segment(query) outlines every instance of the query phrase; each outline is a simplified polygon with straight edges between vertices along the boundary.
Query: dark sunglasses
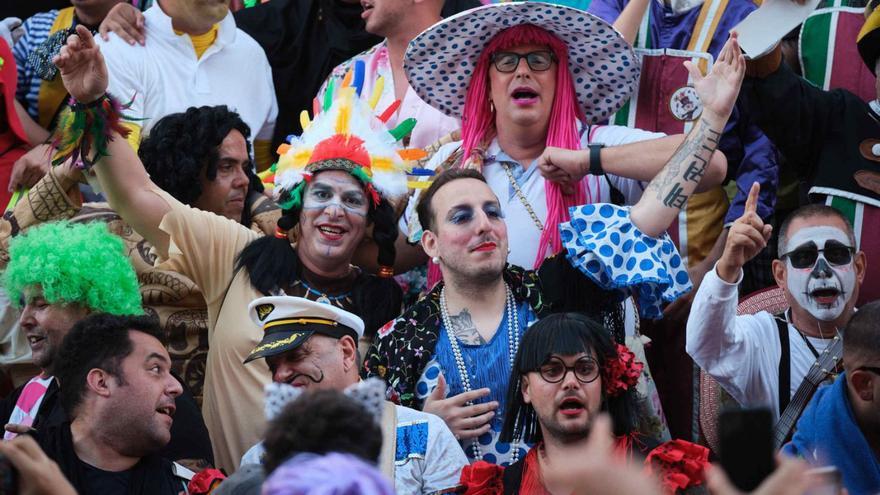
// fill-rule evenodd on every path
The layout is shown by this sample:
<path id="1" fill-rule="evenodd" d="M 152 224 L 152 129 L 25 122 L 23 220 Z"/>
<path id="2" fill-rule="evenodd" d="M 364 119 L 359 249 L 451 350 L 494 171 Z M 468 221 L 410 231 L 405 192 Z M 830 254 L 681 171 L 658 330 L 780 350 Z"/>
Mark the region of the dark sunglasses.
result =
<path id="1" fill-rule="evenodd" d="M 530 69 L 537 72 L 549 70 L 555 58 L 554 54 L 548 50 L 541 50 L 522 54 L 510 52 L 497 52 L 492 55 L 491 59 L 495 67 L 499 72 L 506 73 L 514 72 L 517 68 L 521 59 L 525 59 Z"/>
<path id="2" fill-rule="evenodd" d="M 802 269 L 812 267 L 816 262 L 820 252 L 824 254 L 825 258 L 830 264 L 839 266 L 849 264 L 852 260 L 852 256 L 854 252 L 854 248 L 845 245 L 837 241 L 830 240 L 825 242 L 824 249 L 818 249 L 815 243 L 810 242 L 795 249 L 781 256 L 780 258 L 788 257 L 791 263 L 794 268 Z"/>
<path id="3" fill-rule="evenodd" d="M 582 383 L 590 383 L 596 380 L 599 375 L 599 366 L 595 359 L 588 357 L 583 357 L 577 360 L 573 366 L 567 366 L 560 358 L 552 357 L 538 369 L 540 375 L 547 383 L 558 383 L 564 380 L 569 371 L 572 371 L 577 380 Z"/>

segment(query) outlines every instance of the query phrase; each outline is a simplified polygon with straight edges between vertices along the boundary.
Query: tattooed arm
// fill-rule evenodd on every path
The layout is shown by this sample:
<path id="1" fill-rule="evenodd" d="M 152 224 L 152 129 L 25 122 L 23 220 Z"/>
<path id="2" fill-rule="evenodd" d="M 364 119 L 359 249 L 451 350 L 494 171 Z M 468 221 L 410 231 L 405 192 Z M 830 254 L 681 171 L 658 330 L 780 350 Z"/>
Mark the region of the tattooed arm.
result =
<path id="1" fill-rule="evenodd" d="M 667 229 L 683 207 L 704 174 L 710 159 L 717 146 L 726 123 L 736 101 L 745 71 L 745 63 L 734 33 L 725 45 L 711 71 L 707 76 L 703 77 L 698 68 L 689 62 L 685 63 L 704 106 L 702 114 L 686 138 L 663 168 L 650 183 L 639 201 L 631 210 L 631 221 L 644 233 L 651 236 L 657 236 Z"/>

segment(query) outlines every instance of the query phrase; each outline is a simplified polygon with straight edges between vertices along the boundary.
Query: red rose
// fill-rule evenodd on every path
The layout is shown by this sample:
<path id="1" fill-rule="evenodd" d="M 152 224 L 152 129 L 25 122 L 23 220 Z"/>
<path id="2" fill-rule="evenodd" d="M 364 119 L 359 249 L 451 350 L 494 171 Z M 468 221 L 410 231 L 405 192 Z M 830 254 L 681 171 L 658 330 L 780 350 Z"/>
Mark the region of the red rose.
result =
<path id="1" fill-rule="evenodd" d="M 499 495 L 503 493 L 503 476 L 504 468 L 484 461 L 478 461 L 463 468 L 460 479 L 460 484 L 466 487 L 464 495 Z"/>

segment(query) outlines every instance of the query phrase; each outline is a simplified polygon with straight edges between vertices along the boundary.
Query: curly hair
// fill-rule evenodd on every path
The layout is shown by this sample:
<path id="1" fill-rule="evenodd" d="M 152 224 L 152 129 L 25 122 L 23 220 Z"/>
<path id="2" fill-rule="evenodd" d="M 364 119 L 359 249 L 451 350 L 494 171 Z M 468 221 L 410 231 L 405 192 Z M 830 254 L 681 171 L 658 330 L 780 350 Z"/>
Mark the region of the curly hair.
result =
<path id="1" fill-rule="evenodd" d="M 382 444 L 382 435 L 380 427 L 364 406 L 340 392 L 331 390 L 318 390 L 306 393 L 286 406 L 278 417 L 271 421 L 267 429 L 264 445 L 265 449 L 264 466 L 267 474 L 271 473 L 288 458 L 301 453 L 326 454 L 332 452 L 352 454 L 374 465 L 378 462 Z"/>
<path id="2" fill-rule="evenodd" d="M 170 114 L 160 119 L 140 145 L 138 154 L 153 182 L 176 199 L 191 206 L 203 193 L 200 180 L 203 169 L 206 178 L 212 181 L 216 179 L 219 155 L 218 148 L 229 133 L 235 129 L 245 137 L 248 155 L 251 151 L 249 139 L 250 129 L 237 113 L 228 109 L 225 105 L 213 106 L 190 107 L 185 112 Z M 256 179 L 252 167 L 246 167 L 246 172 L 251 182 L 251 187 L 259 187 L 260 181 Z"/>
<path id="3" fill-rule="evenodd" d="M 137 315 L 143 313 L 138 282 L 134 269 L 125 255 L 123 241 L 108 230 L 106 224 L 99 222 L 83 224 L 62 221 L 48 223 L 31 228 L 25 233 L 11 239 L 9 250 L 10 261 L 3 275 L 3 283 L 11 299 L 17 304 L 21 304 L 25 290 L 39 286 L 46 301 L 50 303 L 77 303 L 87 307 L 91 310 L 119 315 Z"/>

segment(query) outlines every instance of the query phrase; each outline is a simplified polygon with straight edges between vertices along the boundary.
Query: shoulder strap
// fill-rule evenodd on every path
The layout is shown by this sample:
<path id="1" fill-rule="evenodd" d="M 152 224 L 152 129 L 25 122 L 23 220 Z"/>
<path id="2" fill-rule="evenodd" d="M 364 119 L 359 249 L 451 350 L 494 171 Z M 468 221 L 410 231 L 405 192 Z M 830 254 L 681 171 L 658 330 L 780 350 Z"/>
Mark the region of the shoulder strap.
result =
<path id="1" fill-rule="evenodd" d="M 780 318 L 775 318 L 778 330 L 781 348 L 781 354 L 779 364 L 779 388 L 778 395 L 780 416 L 787 407 L 790 401 L 790 387 L 791 353 L 788 328 L 788 322 Z"/>
<path id="2" fill-rule="evenodd" d="M 379 463 L 380 470 L 394 485 L 395 479 L 395 464 L 397 440 L 397 408 L 391 401 L 385 401 L 381 423 L 381 427 L 383 442 L 380 454 Z"/>

